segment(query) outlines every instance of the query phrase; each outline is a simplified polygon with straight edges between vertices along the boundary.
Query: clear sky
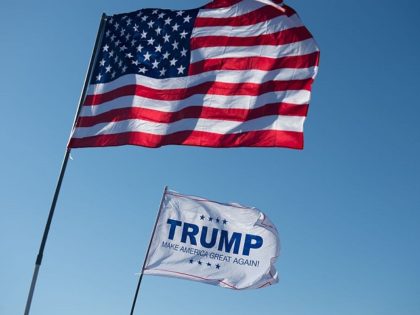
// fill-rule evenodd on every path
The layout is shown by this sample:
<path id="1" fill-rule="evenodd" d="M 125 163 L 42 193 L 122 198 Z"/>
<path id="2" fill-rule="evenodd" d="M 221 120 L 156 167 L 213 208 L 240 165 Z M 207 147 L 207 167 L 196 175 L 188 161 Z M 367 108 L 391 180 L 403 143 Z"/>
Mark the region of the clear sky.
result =
<path id="1" fill-rule="evenodd" d="M 195 282 L 168 278 L 145 276 L 135 314 L 218 314 L 359 315 L 420 314 L 420 179 L 419 76 L 420 70 L 418 38 L 420 3 L 412 0 L 382 1 L 289 0 L 288 4 L 295 8 L 320 45 L 321 63 L 305 128 L 305 149 L 301 151 L 282 149 L 219 149 L 173 146 L 156 149 L 125 147 L 74 150 L 68 167 L 40 273 L 31 315 L 129 314 L 139 269 L 143 260 L 164 186 L 186 194 L 193 194 L 224 202 L 236 202 L 257 207 L 268 214 L 280 232 L 282 251 L 277 264 L 281 279 L 277 285 L 264 289 L 238 292 Z M 150 7 L 178 9 L 202 6 L 206 1 L 110 1 L 1 0 L 0 5 L 0 93 L 2 120 L 0 132 L 0 315 L 23 314 L 37 252 L 96 33 L 101 13 L 115 14 Z"/>

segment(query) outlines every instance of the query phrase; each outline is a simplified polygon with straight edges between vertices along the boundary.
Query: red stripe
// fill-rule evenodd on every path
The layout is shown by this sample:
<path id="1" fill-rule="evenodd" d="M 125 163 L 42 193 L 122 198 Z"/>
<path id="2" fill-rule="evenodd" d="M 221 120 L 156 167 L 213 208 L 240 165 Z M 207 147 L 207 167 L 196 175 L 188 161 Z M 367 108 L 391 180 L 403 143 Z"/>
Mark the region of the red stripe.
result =
<path id="1" fill-rule="evenodd" d="M 224 109 L 202 106 L 191 106 L 176 112 L 166 112 L 150 109 L 134 107 L 130 107 L 112 110 L 105 113 L 90 117 L 88 116 L 80 117 L 77 123 L 77 127 L 90 127 L 100 123 L 108 123 L 132 119 L 136 119 L 162 123 L 172 123 L 184 119 L 194 118 L 236 121 L 245 121 L 266 116 L 280 115 L 287 116 L 306 116 L 309 105 L 297 105 L 285 103 L 277 103 L 275 104 L 269 104 L 249 110 L 245 109 Z"/>
<path id="2" fill-rule="evenodd" d="M 297 13 L 289 7 L 285 6 L 282 7 L 287 11 L 283 12 L 280 10 L 276 9 L 271 6 L 265 6 L 258 9 L 242 15 L 238 16 L 223 18 L 197 17 L 194 24 L 194 28 L 201 27 L 228 26 L 242 26 L 251 25 L 267 21 L 276 17 L 280 16 L 285 15 L 289 17 Z"/>
<path id="3" fill-rule="evenodd" d="M 218 204 L 235 208 L 244 209 L 249 209 L 249 207 L 238 205 L 240 204 L 231 204 L 219 202 L 198 197 L 192 196 L 181 195 L 181 194 L 169 191 L 165 193 L 167 194 L 178 197 L 179 198 L 184 198 L 192 200 L 196 200 L 196 201 L 212 203 Z"/>
<path id="4" fill-rule="evenodd" d="M 155 148 L 167 145 L 187 145 L 194 146 L 217 147 L 286 147 L 294 149 L 303 149 L 303 133 L 298 132 L 282 131 L 262 130 L 243 133 L 231 134 L 226 134 L 222 135 L 218 134 L 199 131 L 185 131 L 163 136 L 137 132 L 132 132 L 109 135 L 102 135 L 78 139 L 72 138 L 68 146 L 70 148 L 95 147 L 129 145 L 135 145 Z"/>
<path id="5" fill-rule="evenodd" d="M 191 50 L 198 49 L 204 47 L 214 47 L 237 46 L 246 46 L 269 45 L 275 46 L 289 44 L 299 42 L 308 39 L 312 37 L 309 31 L 303 26 L 280 31 L 276 33 L 245 37 L 216 36 L 207 36 L 191 38 Z"/>
<path id="6" fill-rule="evenodd" d="M 310 90 L 313 79 L 307 79 L 303 80 L 277 81 L 270 81 L 259 84 L 253 83 L 236 83 L 214 82 L 206 82 L 193 87 L 181 89 L 173 89 L 167 90 L 155 89 L 141 85 L 131 85 L 123 86 L 112 91 L 101 94 L 89 95 L 86 98 L 85 105 L 96 105 L 113 100 L 120 97 L 136 95 L 151 99 L 172 101 L 173 100 L 181 100 L 197 94 L 232 95 L 239 95 L 258 96 L 268 92 L 276 91 L 295 90 Z"/>
<path id="7" fill-rule="evenodd" d="M 206 281 L 208 281 L 212 282 L 217 281 L 220 283 L 224 284 L 232 289 L 236 289 L 238 290 L 236 287 L 228 283 L 221 280 L 211 279 L 206 278 L 185 273 L 174 271 L 173 271 L 162 269 L 152 268 L 154 269 L 146 269 L 144 270 L 157 271 L 161 271 L 169 273 L 173 273 L 176 274 L 190 277 Z M 152 273 L 151 275 L 153 275 Z M 175 275 L 174 277 L 176 277 Z"/>
<path id="8" fill-rule="evenodd" d="M 228 58 L 207 59 L 191 64 L 189 70 L 189 75 L 193 75 L 208 71 L 219 70 L 264 70 L 269 71 L 284 68 L 307 68 L 317 66 L 319 62 L 319 51 L 311 54 L 299 56 L 292 56 L 280 58 L 256 57 Z"/>
<path id="9" fill-rule="evenodd" d="M 215 0 L 205 5 L 206 10 L 207 9 L 213 9 L 229 7 L 234 5 L 242 1 L 243 0 Z M 283 3 L 283 0 L 272 0 L 272 2 L 279 4 Z"/>
<path id="10" fill-rule="evenodd" d="M 270 285 L 271 285 L 271 280 L 268 282 L 267 282 L 259 287 L 257 288 L 262 288 L 267 286 Z"/>
<path id="11" fill-rule="evenodd" d="M 227 7 L 232 6 L 242 1 L 243 0 L 216 0 L 206 5 L 205 6 L 206 9 L 212 9 L 223 8 Z"/>

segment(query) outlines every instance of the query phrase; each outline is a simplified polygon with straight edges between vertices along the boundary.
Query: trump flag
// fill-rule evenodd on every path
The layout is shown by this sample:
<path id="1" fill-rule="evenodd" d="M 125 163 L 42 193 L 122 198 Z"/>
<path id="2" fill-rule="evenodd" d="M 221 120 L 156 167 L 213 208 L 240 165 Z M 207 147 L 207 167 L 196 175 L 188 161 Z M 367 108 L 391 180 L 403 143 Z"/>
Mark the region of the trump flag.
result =
<path id="1" fill-rule="evenodd" d="M 199 197 L 183 195 L 171 190 L 166 190 L 164 195 L 157 222 L 152 238 L 149 251 L 145 261 L 143 273 L 147 275 L 158 275 L 185 279 L 197 281 L 232 289 L 262 288 L 278 282 L 278 275 L 274 265 L 276 259 L 279 254 L 279 242 L 277 230 L 264 213 L 255 208 L 246 207 L 238 204 L 226 204 L 208 200 Z"/>
<path id="2" fill-rule="evenodd" d="M 303 149 L 303 125 L 307 114 L 311 93 L 311 87 L 318 70 L 319 50 L 312 36 L 293 9 L 279 1 L 259 0 L 216 0 L 200 8 L 188 10 L 146 9 L 106 17 L 105 26 L 99 38 L 98 53 L 85 98 L 68 144 L 68 148 L 131 145 L 154 147 L 166 145 L 187 145 L 213 147 L 285 147 L 297 149 Z"/>

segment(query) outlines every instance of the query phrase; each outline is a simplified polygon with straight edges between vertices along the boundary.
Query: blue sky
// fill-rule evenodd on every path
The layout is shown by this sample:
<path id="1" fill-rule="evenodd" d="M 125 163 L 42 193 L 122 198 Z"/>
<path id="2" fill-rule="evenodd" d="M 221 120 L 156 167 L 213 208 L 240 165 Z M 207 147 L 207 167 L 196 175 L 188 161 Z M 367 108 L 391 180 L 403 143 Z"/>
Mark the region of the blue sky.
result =
<path id="1" fill-rule="evenodd" d="M 420 64 L 418 57 L 419 3 L 415 1 L 331 1 L 287 1 L 296 10 L 321 46 L 321 64 L 305 129 L 305 149 L 301 151 L 282 149 L 216 149 L 174 146 L 157 149 L 130 147 L 73 150 L 46 250 L 32 307 L 32 315 L 103 314 L 128 314 L 137 281 L 135 274 L 142 263 L 164 185 L 183 193 L 198 195 L 224 202 L 232 201 L 257 207 L 267 213 L 280 232 L 282 251 L 276 266 L 280 274 L 280 283 L 267 289 L 237 292 L 184 280 L 145 276 L 136 314 L 241 314 L 340 315 L 389 314 L 410 315 L 420 313 L 420 183 L 420 129 L 416 119 L 420 112 L 418 99 Z M 21 1 L 3 0 L 0 5 L 3 15 L 0 21 L 0 94 L 2 111 L 0 169 L 0 315 L 23 314 L 35 259 L 101 14 L 133 11 L 143 7 L 190 8 L 203 5 L 206 1 L 80 1 Z"/>

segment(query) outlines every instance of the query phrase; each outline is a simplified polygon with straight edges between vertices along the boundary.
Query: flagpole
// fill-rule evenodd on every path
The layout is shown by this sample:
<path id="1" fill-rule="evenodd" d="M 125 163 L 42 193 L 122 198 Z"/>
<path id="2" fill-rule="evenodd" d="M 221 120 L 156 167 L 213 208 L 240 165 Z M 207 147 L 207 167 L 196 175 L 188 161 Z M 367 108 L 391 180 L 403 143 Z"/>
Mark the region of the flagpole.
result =
<path id="1" fill-rule="evenodd" d="M 148 247 L 144 260 L 140 275 L 135 293 L 131 309 L 130 315 L 133 315 L 138 295 L 142 281 L 143 275 L 144 270 L 151 246 L 156 230 L 157 224 L 161 214 L 164 199 L 167 192 L 168 188 L 169 187 L 165 186 L 162 198 L 160 204 L 158 213 L 155 222 L 151 237 L 149 243 Z"/>
<path id="2" fill-rule="evenodd" d="M 71 149 L 67 147 L 65 153 L 61 167 L 60 173 L 59 175 L 49 213 L 38 254 L 36 259 L 34 271 L 28 296 L 25 308 L 24 315 L 29 315 L 35 288 L 41 264 L 43 259 L 43 255 L 49 232 L 55 210 L 61 187 L 70 155 Z M 102 41 L 106 22 L 106 16 L 103 12 L 101 19 L 100 26 L 99 26 L 95 43 L 92 53 L 89 66 L 85 78 L 84 86 L 80 97 L 78 106 L 74 120 L 72 130 L 74 129 L 76 122 L 81 110 L 81 108 L 86 96 L 87 88 L 92 77 L 93 70 L 98 54 L 100 42 Z"/>

